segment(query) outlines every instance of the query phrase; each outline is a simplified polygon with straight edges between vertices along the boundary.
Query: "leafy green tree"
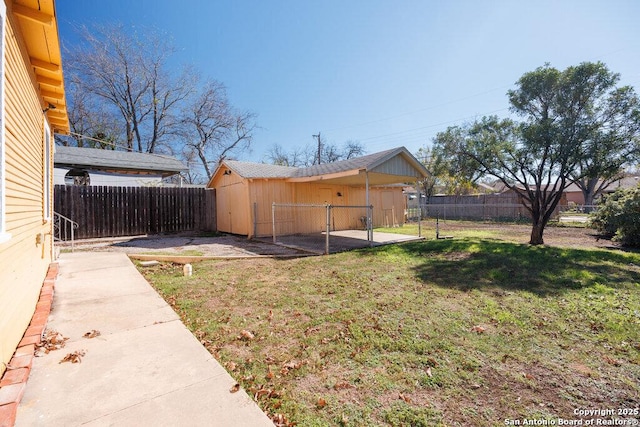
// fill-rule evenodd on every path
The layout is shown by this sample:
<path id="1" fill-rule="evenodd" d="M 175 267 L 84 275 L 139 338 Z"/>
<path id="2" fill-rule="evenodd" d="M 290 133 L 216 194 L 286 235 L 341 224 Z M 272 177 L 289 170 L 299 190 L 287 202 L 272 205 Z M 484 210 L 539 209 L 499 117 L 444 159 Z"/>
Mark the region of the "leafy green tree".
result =
<path id="1" fill-rule="evenodd" d="M 436 136 L 434 143 L 430 151 L 430 159 L 431 169 L 439 185 L 443 186 L 446 194 L 455 195 L 461 195 L 470 194 L 475 188 L 477 183 L 483 176 L 483 171 L 479 169 L 476 161 L 465 153 L 462 146 L 465 142 L 467 129 L 464 127 L 450 127 Z"/>
<path id="2" fill-rule="evenodd" d="M 521 122 L 489 116 L 466 126 L 450 128 L 436 136 L 434 145 L 453 165 L 452 170 L 475 171 L 475 175 L 495 177 L 520 196 L 521 201 L 531 215 L 532 225 L 530 244 L 544 244 L 543 233 L 562 197 L 564 189 L 570 184 L 595 174 L 599 175 L 616 168 L 603 161 L 624 153 L 634 153 L 633 147 L 638 141 L 640 125 L 637 96 L 630 87 L 615 88 L 618 78 L 601 63 L 583 63 L 560 71 L 547 64 L 523 75 L 516 84 L 517 88 L 508 92 L 512 112 L 521 118 Z M 601 148 L 608 145 L 608 151 Z"/>
<path id="3" fill-rule="evenodd" d="M 630 189 L 620 189 L 605 198 L 604 203 L 599 207 L 597 211 L 591 214 L 590 219 L 591 225 L 604 235 L 618 241 L 627 246 L 640 246 L 640 186 Z"/>
<path id="4" fill-rule="evenodd" d="M 628 86 L 617 88 L 620 76 L 610 72 L 603 63 L 587 63 L 573 69 L 572 76 L 572 84 L 583 88 L 582 96 L 588 99 L 578 117 L 583 135 L 581 150 L 576 168 L 570 176 L 582 191 L 586 205 L 594 205 L 594 199 L 613 183 L 623 177 L 625 169 L 636 163 L 640 158 L 640 115 L 639 100 L 632 88 Z"/>

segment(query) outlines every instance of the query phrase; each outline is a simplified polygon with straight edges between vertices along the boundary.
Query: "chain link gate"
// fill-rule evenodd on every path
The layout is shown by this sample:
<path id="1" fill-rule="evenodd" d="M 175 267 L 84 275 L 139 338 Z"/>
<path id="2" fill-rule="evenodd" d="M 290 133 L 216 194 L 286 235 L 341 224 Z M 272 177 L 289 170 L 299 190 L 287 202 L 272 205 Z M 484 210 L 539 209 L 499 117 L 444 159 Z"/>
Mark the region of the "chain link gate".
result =
<path id="1" fill-rule="evenodd" d="M 317 253 L 327 254 L 357 247 L 364 247 L 373 245 L 372 222 L 373 206 L 361 206 L 318 204 L 284 204 L 272 203 L 272 229 L 273 243 L 291 246 Z M 353 235 L 345 236 L 345 232 L 356 231 L 366 231 L 366 239 Z"/>

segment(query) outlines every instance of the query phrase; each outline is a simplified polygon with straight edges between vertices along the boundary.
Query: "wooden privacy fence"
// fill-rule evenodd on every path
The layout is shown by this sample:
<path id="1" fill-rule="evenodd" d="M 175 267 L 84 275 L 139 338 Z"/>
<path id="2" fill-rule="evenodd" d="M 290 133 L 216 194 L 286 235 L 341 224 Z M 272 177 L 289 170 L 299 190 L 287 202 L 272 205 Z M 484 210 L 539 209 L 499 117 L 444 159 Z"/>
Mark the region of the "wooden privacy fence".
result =
<path id="1" fill-rule="evenodd" d="M 501 194 L 474 195 L 460 196 L 433 196 L 427 199 L 427 204 L 421 206 L 422 210 L 424 216 L 437 217 L 448 219 L 475 219 L 490 220 L 513 219 L 526 219 L 530 218 L 529 212 L 521 203 L 517 194 L 509 193 Z M 559 211 L 557 207 L 553 216 L 558 214 Z"/>
<path id="2" fill-rule="evenodd" d="M 200 188 L 135 187 L 76 186 L 56 185 L 54 191 L 54 211 L 78 223 L 75 233 L 75 239 L 125 236 L 192 231 L 216 231 L 215 190 Z"/>

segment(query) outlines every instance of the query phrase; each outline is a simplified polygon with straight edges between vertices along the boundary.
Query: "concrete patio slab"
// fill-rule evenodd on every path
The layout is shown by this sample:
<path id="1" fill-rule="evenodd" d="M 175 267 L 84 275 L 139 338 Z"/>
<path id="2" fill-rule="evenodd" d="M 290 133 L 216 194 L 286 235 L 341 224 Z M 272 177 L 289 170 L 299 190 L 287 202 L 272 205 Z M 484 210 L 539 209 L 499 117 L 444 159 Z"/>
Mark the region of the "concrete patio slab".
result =
<path id="1" fill-rule="evenodd" d="M 229 393 L 235 381 L 180 321 L 178 317 L 136 270 L 124 253 L 62 253 L 53 307 L 47 327 L 69 338 L 64 348 L 35 358 L 25 392 L 17 411 L 16 426 L 131 425 L 173 426 L 178 425 L 273 426 L 273 424 L 244 391 Z M 59 363 L 66 355 L 75 352 L 82 355 L 79 363 Z M 89 339 L 82 336 L 92 330 L 100 330 L 100 335 Z"/>

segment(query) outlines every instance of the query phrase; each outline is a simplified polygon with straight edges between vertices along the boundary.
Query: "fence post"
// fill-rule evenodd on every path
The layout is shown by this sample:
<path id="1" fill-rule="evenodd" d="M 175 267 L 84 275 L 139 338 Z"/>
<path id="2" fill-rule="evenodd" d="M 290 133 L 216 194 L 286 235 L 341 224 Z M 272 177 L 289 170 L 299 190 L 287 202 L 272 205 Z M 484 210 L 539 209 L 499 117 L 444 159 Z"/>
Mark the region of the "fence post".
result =
<path id="1" fill-rule="evenodd" d="M 329 255 L 330 233 L 330 227 L 331 209 L 331 205 L 327 203 L 326 208 L 326 226 L 325 247 L 325 255 Z"/>
<path id="2" fill-rule="evenodd" d="M 370 242 L 370 246 L 373 246 L 373 216 L 372 218 L 373 212 L 373 205 L 369 205 L 367 208 L 367 219 L 368 241 Z"/>
<path id="3" fill-rule="evenodd" d="M 275 245 L 276 241 L 276 225 L 275 218 L 276 204 L 274 201 L 272 204 L 272 226 L 273 242 Z"/>

